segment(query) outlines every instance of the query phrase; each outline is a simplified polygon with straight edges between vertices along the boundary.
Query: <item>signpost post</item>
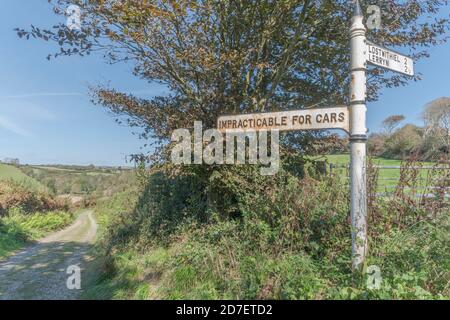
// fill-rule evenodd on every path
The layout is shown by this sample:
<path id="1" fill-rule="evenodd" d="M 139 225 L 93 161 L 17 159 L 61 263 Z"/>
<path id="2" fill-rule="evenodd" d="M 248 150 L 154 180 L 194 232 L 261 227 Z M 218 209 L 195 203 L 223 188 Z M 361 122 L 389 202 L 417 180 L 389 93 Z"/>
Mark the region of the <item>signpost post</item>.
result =
<path id="1" fill-rule="evenodd" d="M 352 268 L 356 270 L 360 269 L 364 261 L 367 248 L 367 210 L 366 187 L 366 145 L 367 139 L 366 116 L 366 68 L 367 64 L 366 55 L 366 29 L 363 23 L 363 15 L 358 0 L 357 0 L 350 30 L 350 36 L 351 58 L 350 63 L 351 73 L 350 96 L 350 185 L 352 240 Z"/>
<path id="2" fill-rule="evenodd" d="M 367 134 L 366 123 L 366 102 L 367 80 L 366 75 L 367 63 L 409 76 L 414 76 L 414 63 L 412 59 L 394 51 L 372 43 L 366 40 L 366 29 L 363 22 L 363 14 L 358 0 L 356 0 L 354 13 L 350 30 L 351 63 L 350 108 L 350 174 L 351 196 L 352 242 L 352 266 L 354 270 L 359 270 L 363 265 L 367 251 L 367 224 L 366 151 Z"/>

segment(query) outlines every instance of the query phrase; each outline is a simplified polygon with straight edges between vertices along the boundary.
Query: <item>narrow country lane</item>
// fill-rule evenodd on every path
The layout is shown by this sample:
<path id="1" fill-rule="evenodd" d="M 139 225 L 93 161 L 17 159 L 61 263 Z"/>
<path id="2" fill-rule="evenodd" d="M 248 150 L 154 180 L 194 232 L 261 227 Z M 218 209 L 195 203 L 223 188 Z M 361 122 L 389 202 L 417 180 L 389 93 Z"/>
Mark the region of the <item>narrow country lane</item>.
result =
<path id="1" fill-rule="evenodd" d="M 72 275 L 67 273 L 68 266 L 78 266 L 81 270 L 81 289 L 83 289 L 83 281 L 87 265 L 93 259 L 89 254 L 89 249 L 94 241 L 97 230 L 97 225 L 91 211 L 84 211 L 71 226 L 53 234 L 24 249 L 6 260 L 0 262 L 0 300 L 17 300 L 28 299 L 35 300 L 48 299 L 52 300 L 57 299 L 77 299 L 81 293 L 81 290 L 67 288 L 67 279 Z"/>

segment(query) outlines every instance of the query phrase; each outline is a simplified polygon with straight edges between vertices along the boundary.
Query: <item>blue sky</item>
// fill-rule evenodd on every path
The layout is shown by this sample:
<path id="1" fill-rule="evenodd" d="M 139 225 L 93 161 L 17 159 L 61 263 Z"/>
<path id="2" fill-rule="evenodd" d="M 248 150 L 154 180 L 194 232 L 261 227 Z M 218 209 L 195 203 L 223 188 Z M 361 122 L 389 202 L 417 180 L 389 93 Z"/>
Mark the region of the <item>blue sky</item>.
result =
<path id="1" fill-rule="evenodd" d="M 0 37 L 2 41 L 0 53 L 0 159 L 7 157 L 17 157 L 24 163 L 38 164 L 47 163 L 113 165 L 125 165 L 125 155 L 139 152 L 143 142 L 133 135 L 130 128 L 116 124 L 113 117 L 104 108 L 92 104 L 87 93 L 89 85 L 109 82 L 111 86 L 127 92 L 133 92 L 143 97 L 150 97 L 164 92 L 163 88 L 138 79 L 131 75 L 132 66 L 127 64 L 107 65 L 100 56 L 80 57 L 64 57 L 48 62 L 45 57 L 56 49 L 54 45 L 38 41 L 27 41 L 19 39 L 13 30 L 16 27 L 27 27 L 31 24 L 46 28 L 63 19 L 54 15 L 46 0 L 2 0 L 2 9 L 0 13 Z M 450 43 L 430 49 L 431 57 L 416 64 L 416 71 L 422 73 L 424 80 L 405 87 L 383 90 L 381 98 L 378 102 L 368 104 L 368 126 L 370 131 L 377 131 L 382 120 L 392 114 L 405 114 L 407 121 L 420 124 L 420 113 L 426 103 L 438 97 L 450 95 Z M 450 7 L 445 9 L 446 14 L 450 14 Z"/>

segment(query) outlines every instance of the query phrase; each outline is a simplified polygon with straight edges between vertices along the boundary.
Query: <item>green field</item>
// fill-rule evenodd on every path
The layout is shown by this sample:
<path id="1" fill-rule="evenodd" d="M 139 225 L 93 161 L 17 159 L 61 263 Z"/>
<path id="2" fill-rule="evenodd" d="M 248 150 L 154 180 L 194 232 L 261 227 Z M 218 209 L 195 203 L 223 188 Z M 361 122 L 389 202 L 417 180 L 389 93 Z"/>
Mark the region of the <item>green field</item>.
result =
<path id="1" fill-rule="evenodd" d="M 377 190 L 380 192 L 392 192 L 398 184 L 400 177 L 400 168 L 378 168 L 378 186 Z M 344 183 L 348 183 L 348 170 L 346 167 L 350 162 L 349 154 L 341 154 L 339 155 L 329 155 L 312 158 L 315 160 L 326 160 L 330 164 L 338 166 L 331 171 L 342 178 Z M 437 175 L 444 175 L 444 171 L 425 169 L 419 169 L 418 182 L 418 187 L 430 186 L 430 175 L 433 175 L 434 179 L 435 179 Z M 372 159 L 374 166 L 402 166 L 403 161 L 399 160 L 374 157 Z M 436 165 L 434 162 L 417 162 L 415 165 L 419 167 L 432 167 Z"/>
<path id="2" fill-rule="evenodd" d="M 128 176 L 133 176 L 133 170 L 123 170 L 116 168 L 109 167 L 75 166 L 47 165 L 26 165 L 19 168 L 25 174 L 39 182 L 50 190 L 53 194 L 60 195 L 70 194 L 83 195 L 91 195 L 94 191 L 100 196 L 112 192 L 110 191 L 121 186 L 120 180 L 126 180 Z"/>
<path id="3" fill-rule="evenodd" d="M 13 166 L 12 165 L 0 164 L 0 180 L 6 180 L 11 179 L 17 182 L 23 183 L 24 184 L 41 191 L 45 191 L 48 189 L 36 180 L 30 177 L 21 171 L 20 169 Z"/>
<path id="4" fill-rule="evenodd" d="M 314 159 L 328 159 L 326 160 L 330 163 L 341 165 L 345 165 L 350 163 L 350 158 L 349 154 L 341 154 L 337 155 L 329 155 L 317 157 L 314 157 Z M 384 166 L 399 166 L 402 164 L 402 160 L 389 159 L 378 157 L 373 157 L 374 164 Z M 432 166 L 435 164 L 432 162 L 421 162 L 419 163 L 425 166 Z"/>
<path id="5" fill-rule="evenodd" d="M 62 167 L 42 166 L 28 166 L 34 170 L 38 170 L 53 172 L 58 172 L 76 174 L 85 174 L 94 176 L 99 175 L 101 175 L 110 176 L 115 174 L 111 172 L 106 172 L 105 170 L 95 169 L 94 170 L 90 169 L 71 169 Z"/>

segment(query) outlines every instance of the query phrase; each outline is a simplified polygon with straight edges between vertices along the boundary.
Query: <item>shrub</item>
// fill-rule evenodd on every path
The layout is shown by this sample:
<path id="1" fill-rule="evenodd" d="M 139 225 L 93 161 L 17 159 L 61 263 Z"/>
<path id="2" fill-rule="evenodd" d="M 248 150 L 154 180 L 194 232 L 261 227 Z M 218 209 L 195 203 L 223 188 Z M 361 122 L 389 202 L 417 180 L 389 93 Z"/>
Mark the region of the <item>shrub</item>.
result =
<path id="1" fill-rule="evenodd" d="M 41 237 L 48 233 L 62 228 L 70 224 L 73 220 L 73 216 L 71 213 L 62 211 L 57 211 L 42 213 L 25 214 L 21 208 L 10 208 L 9 214 L 6 216 L 0 217 L 0 257 L 7 255 L 26 244 L 27 242 Z"/>
<path id="2" fill-rule="evenodd" d="M 259 175 L 256 166 L 225 166 L 208 171 L 201 167 L 183 168 L 174 175 L 164 168 L 151 172 L 144 181 L 134 209 L 112 217 L 102 246 L 108 248 L 109 260 L 123 280 L 127 279 L 131 296 L 136 296 L 135 281 L 148 278 L 147 286 L 139 289 L 140 294 L 159 298 L 180 299 L 312 299 L 332 298 L 336 299 L 403 298 L 441 298 L 450 296 L 447 288 L 448 270 L 446 263 L 449 257 L 448 236 L 449 221 L 445 205 L 440 198 L 424 201 L 405 192 L 405 186 L 414 184 L 415 176 L 412 163 L 404 165 L 397 192 L 391 197 L 371 197 L 371 209 L 369 213 L 369 254 L 366 265 L 374 264 L 380 267 L 383 279 L 381 288 L 374 290 L 367 287 L 367 275 L 351 273 L 351 236 L 348 191 L 336 177 L 321 177 L 315 169 L 293 170 L 285 161 L 277 176 L 265 177 Z M 133 253 L 132 264 L 137 267 L 135 274 L 126 276 L 120 270 L 122 263 L 118 257 L 131 250 L 142 254 Z M 118 281 L 111 272 L 103 281 Z M 155 263 L 155 255 L 161 258 L 160 263 Z M 375 184 L 370 190 L 376 190 Z"/>
<path id="3" fill-rule="evenodd" d="M 8 181 L 0 181 L 0 216 L 7 214 L 10 209 L 20 207 L 24 213 L 32 213 L 37 211 L 68 210 L 68 206 L 67 202 L 61 199 L 57 200 L 47 193 L 30 189 L 14 181 L 10 180 Z"/>

